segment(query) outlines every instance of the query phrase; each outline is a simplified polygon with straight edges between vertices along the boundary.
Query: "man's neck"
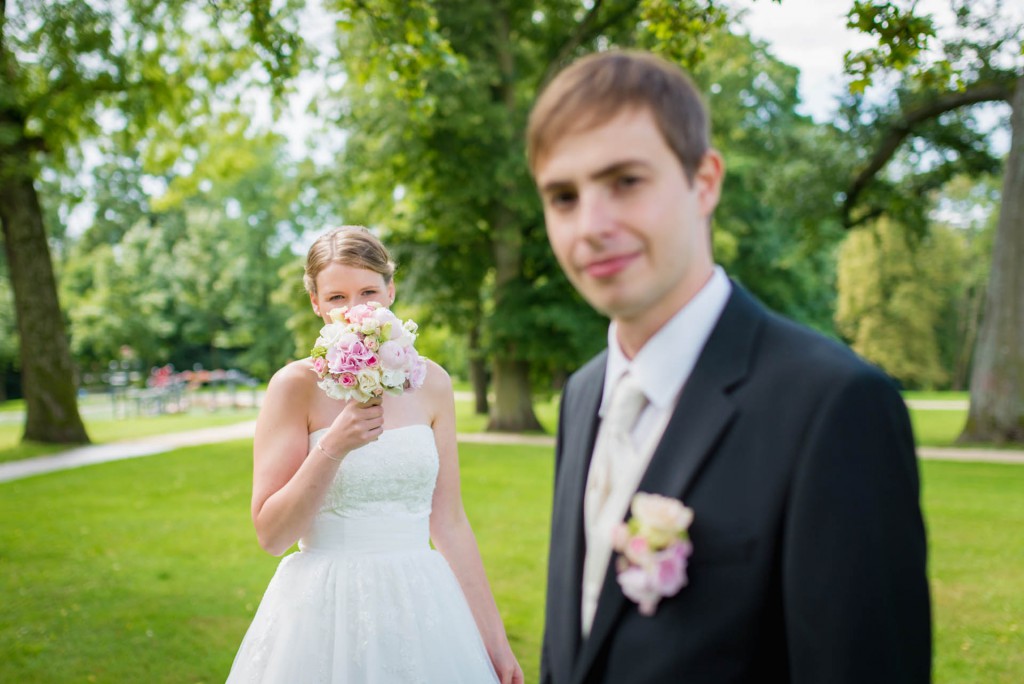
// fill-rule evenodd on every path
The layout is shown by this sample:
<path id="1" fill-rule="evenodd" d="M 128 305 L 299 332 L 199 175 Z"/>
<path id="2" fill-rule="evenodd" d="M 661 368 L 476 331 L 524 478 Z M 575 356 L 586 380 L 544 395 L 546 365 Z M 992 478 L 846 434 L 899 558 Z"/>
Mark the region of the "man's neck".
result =
<path id="1" fill-rule="evenodd" d="M 709 282 L 714 272 L 714 266 L 710 265 L 706 270 L 702 269 L 700 275 L 692 279 L 693 284 L 679 288 L 678 292 L 664 299 L 656 305 L 635 316 L 627 316 L 616 318 L 616 337 L 622 351 L 626 358 L 632 360 L 648 341 L 670 320 L 689 303 Z"/>

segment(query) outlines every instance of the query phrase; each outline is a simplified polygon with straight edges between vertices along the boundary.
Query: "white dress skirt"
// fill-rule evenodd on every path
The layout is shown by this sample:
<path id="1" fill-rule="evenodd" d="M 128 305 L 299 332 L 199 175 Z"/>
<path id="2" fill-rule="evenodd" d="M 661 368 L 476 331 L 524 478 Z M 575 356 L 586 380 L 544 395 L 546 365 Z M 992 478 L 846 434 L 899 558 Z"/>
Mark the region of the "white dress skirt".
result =
<path id="1" fill-rule="evenodd" d="M 378 440 L 350 453 L 344 460 L 309 533 L 299 541 L 300 551 L 284 557 L 271 581 L 233 663 L 227 683 L 436 684 L 488 684 L 498 681 L 462 590 L 444 557 L 429 545 L 429 513 L 438 470 L 438 455 L 430 426 L 414 425 L 385 431 Z M 310 434 L 310 447 L 318 440 L 323 430 Z"/>

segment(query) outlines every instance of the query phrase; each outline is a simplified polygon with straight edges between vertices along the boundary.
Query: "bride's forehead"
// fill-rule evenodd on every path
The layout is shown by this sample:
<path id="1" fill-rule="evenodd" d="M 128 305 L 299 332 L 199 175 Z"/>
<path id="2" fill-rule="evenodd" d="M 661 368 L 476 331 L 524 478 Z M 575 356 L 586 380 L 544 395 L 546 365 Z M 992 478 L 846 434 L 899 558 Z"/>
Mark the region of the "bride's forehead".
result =
<path id="1" fill-rule="evenodd" d="M 326 265 L 316 277 L 319 290 L 334 289 L 363 289 L 369 287 L 382 287 L 385 283 L 383 275 L 371 270 L 352 266 L 336 262 L 332 262 Z"/>

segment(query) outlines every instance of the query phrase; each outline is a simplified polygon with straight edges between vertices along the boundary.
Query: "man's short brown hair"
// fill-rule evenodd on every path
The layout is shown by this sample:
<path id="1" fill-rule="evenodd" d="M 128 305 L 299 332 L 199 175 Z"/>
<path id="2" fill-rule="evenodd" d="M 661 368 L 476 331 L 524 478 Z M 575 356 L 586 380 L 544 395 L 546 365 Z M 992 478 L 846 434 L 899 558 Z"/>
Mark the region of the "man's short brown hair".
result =
<path id="1" fill-rule="evenodd" d="M 580 59 L 560 72 L 544 89 L 532 108 L 527 129 L 527 154 L 531 171 L 536 172 L 538 164 L 563 135 L 601 125 L 628 108 L 647 108 L 652 114 L 666 142 L 680 161 L 688 180 L 692 181 L 710 144 L 708 115 L 703 100 L 689 76 L 675 65 L 651 53 L 617 50 L 592 54 Z"/>

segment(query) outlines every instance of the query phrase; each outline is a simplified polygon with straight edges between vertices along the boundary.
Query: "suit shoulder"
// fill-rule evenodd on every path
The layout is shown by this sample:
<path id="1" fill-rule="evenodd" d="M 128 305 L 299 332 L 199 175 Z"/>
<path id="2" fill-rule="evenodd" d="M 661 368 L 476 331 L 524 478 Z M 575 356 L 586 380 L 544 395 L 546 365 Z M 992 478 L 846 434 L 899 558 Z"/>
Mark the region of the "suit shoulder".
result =
<path id="1" fill-rule="evenodd" d="M 817 397 L 816 402 L 826 401 L 825 397 L 852 393 L 874 403 L 886 397 L 885 404 L 903 403 L 897 385 L 889 375 L 857 354 L 843 343 L 781 316 L 769 313 L 763 331 L 761 350 L 757 363 L 760 377 L 769 378 L 778 386 L 787 388 L 787 394 L 795 398 L 806 392 L 809 397 Z"/>
<path id="2" fill-rule="evenodd" d="M 565 385 L 565 393 L 569 393 L 573 389 L 594 382 L 602 382 L 607 362 L 607 349 L 593 357 L 582 366 L 570 375 Z"/>

